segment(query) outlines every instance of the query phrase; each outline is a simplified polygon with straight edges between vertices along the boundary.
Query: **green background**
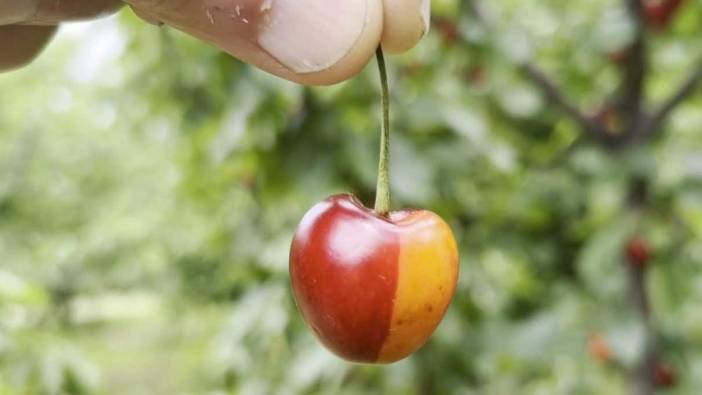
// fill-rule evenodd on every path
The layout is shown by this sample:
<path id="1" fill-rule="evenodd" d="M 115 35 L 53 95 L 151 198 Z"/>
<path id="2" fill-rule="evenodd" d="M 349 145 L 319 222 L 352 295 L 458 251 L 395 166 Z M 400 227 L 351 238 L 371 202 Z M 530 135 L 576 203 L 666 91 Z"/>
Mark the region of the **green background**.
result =
<path id="1" fill-rule="evenodd" d="M 351 192 L 370 204 L 374 195 L 380 108 L 377 72 L 373 62 L 356 79 L 331 87 L 306 88 L 269 76 L 178 32 L 143 24 L 127 10 L 108 20 L 68 26 L 31 67 L 0 75 L 0 395 L 64 394 L 438 394 L 457 395 L 626 394 L 631 390 L 627 371 L 642 358 L 644 325 L 628 298 L 627 275 L 621 252 L 631 233 L 642 234 L 655 253 L 646 278 L 664 361 L 677 371 L 678 385 L 668 393 L 698 394 L 702 380 L 702 96 L 695 95 L 676 111 L 659 139 L 610 153 L 591 143 L 519 71 L 518 62 L 531 57 L 590 115 L 600 110 L 619 84 L 617 66 L 607 58 L 631 39 L 627 16 L 619 1 L 504 0 L 483 2 L 494 28 L 479 24 L 458 0 L 436 0 L 432 33 L 408 55 L 389 57 L 393 115 L 392 186 L 394 207 L 423 207 L 439 213 L 453 228 L 461 253 L 459 286 L 448 314 L 428 345 L 409 359 L 390 366 L 353 365 L 337 359 L 319 345 L 296 311 L 289 289 L 287 255 L 294 228 L 307 209 L 332 193 Z M 702 58 L 702 0 L 689 0 L 667 32 L 650 33 L 651 71 L 647 84 L 650 104 L 663 100 Z M 627 209 L 627 192 L 632 179 L 645 179 L 650 185 L 650 202 L 640 211 Z M 613 362 L 599 362 L 588 353 L 588 338 L 599 332 L 611 346 Z"/>

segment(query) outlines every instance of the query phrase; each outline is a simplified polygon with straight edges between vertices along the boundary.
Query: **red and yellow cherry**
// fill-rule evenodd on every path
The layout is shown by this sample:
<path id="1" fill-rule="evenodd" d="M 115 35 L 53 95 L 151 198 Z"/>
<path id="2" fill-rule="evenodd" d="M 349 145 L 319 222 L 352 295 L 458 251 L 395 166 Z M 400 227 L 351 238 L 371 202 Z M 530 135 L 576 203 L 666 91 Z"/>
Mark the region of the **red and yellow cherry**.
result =
<path id="1" fill-rule="evenodd" d="M 349 195 L 335 195 L 313 206 L 301 220 L 292 243 L 290 257 L 290 272 L 294 297 L 303 317 L 325 346 L 340 357 L 356 362 L 377 363 L 390 363 L 404 358 L 416 351 L 425 343 L 441 321 L 455 292 L 458 272 L 458 252 L 451 229 L 437 214 L 423 210 L 401 210 L 382 216 L 364 206 L 355 198 Z"/>

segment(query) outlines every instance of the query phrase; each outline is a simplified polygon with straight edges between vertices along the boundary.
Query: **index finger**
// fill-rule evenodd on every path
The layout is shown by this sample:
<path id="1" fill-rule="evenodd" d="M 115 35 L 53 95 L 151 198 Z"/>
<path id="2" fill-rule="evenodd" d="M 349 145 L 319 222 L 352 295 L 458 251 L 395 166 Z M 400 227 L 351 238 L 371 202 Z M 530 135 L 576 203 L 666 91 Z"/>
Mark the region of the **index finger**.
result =
<path id="1" fill-rule="evenodd" d="M 430 22 L 430 0 L 383 0 L 384 6 L 384 17 L 382 42 L 384 50 L 390 53 L 399 53 L 404 52 L 414 47 L 429 30 Z"/>

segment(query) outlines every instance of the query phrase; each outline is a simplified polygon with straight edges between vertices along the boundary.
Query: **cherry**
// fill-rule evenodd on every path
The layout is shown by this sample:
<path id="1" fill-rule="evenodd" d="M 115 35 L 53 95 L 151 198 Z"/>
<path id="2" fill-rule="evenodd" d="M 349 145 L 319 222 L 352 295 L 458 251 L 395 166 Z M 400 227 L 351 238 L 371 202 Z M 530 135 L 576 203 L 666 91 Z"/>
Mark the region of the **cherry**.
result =
<path id="1" fill-rule="evenodd" d="M 608 342 L 601 333 L 595 333 L 589 338 L 588 345 L 588 349 L 591 355 L 597 360 L 601 362 L 606 362 L 610 361 L 611 357 L 611 349 Z"/>
<path id="2" fill-rule="evenodd" d="M 446 18 L 438 18 L 435 22 L 436 27 L 444 44 L 448 46 L 453 45 L 461 39 L 461 35 L 458 26 L 457 22 Z"/>
<path id="3" fill-rule="evenodd" d="M 667 365 L 663 364 L 657 364 L 654 369 L 654 382 L 658 387 L 665 388 L 669 388 L 675 386 L 677 379 L 677 375 L 674 369 Z"/>
<path id="4" fill-rule="evenodd" d="M 642 0 L 644 7 L 644 13 L 647 25 L 653 29 L 660 31 L 666 29 L 670 24 L 675 14 L 682 4 L 683 0 Z"/>
<path id="5" fill-rule="evenodd" d="M 312 207 L 302 219 L 293 239 L 290 257 L 290 272 L 295 299 L 302 315 L 324 345 L 344 359 L 361 362 L 393 362 L 408 356 L 423 345 L 438 325 L 446 311 L 456 288 L 458 261 L 456 244 L 449 226 L 436 214 L 423 210 L 405 210 L 392 212 L 386 217 L 367 208 L 351 195 L 335 195 Z"/>
<path id="6" fill-rule="evenodd" d="M 637 267 L 644 267 L 649 261 L 651 257 L 650 249 L 648 244 L 643 238 L 639 236 L 634 236 L 628 243 L 626 247 L 626 256 L 629 263 Z"/>

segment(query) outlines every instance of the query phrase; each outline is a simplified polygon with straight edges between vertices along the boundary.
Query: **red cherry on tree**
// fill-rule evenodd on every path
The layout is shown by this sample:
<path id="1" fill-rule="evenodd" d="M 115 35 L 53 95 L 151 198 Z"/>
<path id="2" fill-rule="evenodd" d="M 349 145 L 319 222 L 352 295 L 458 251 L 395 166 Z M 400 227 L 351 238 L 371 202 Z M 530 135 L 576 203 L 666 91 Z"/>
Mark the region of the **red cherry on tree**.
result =
<path id="1" fill-rule="evenodd" d="M 446 18 L 439 18 L 434 23 L 442 39 L 443 43 L 449 46 L 454 44 L 459 41 L 461 37 L 459 29 L 456 21 Z"/>
<path id="2" fill-rule="evenodd" d="M 605 338 L 601 333 L 595 333 L 590 336 L 588 343 L 588 349 L 591 355 L 597 360 L 601 362 L 606 362 L 610 361 L 611 357 L 611 349 L 609 344 Z"/>
<path id="3" fill-rule="evenodd" d="M 633 265 L 638 267 L 642 267 L 646 265 L 649 261 L 651 257 L 650 249 L 648 244 L 643 238 L 639 236 L 634 236 L 628 243 L 626 247 L 626 256 L 628 261 Z"/>
<path id="4" fill-rule="evenodd" d="M 667 365 L 658 363 L 655 367 L 654 372 L 654 382 L 656 386 L 663 388 L 669 388 L 675 386 L 677 379 L 677 375 L 674 369 Z"/>
<path id="5" fill-rule="evenodd" d="M 644 10 L 645 14 L 646 22 L 648 26 L 654 29 L 661 30 L 665 28 L 668 22 L 668 17 L 666 14 L 664 4 L 663 2 L 644 1 Z"/>
<path id="6" fill-rule="evenodd" d="M 377 54 L 383 92 L 383 123 L 375 207 L 372 211 L 350 195 L 337 195 L 315 205 L 303 217 L 292 241 L 289 267 L 294 298 L 303 317 L 323 344 L 337 355 L 351 361 L 371 363 L 390 363 L 406 357 L 420 348 L 427 341 L 442 319 L 455 292 L 458 272 L 458 252 L 451 229 L 438 215 L 425 210 L 405 210 L 389 212 L 390 199 L 388 159 L 389 153 L 389 94 L 383 54 L 379 47 Z"/>
<path id="7" fill-rule="evenodd" d="M 644 14 L 647 25 L 653 29 L 658 30 L 664 30 L 669 26 L 678 10 L 682 4 L 684 0 L 643 0 Z"/>

